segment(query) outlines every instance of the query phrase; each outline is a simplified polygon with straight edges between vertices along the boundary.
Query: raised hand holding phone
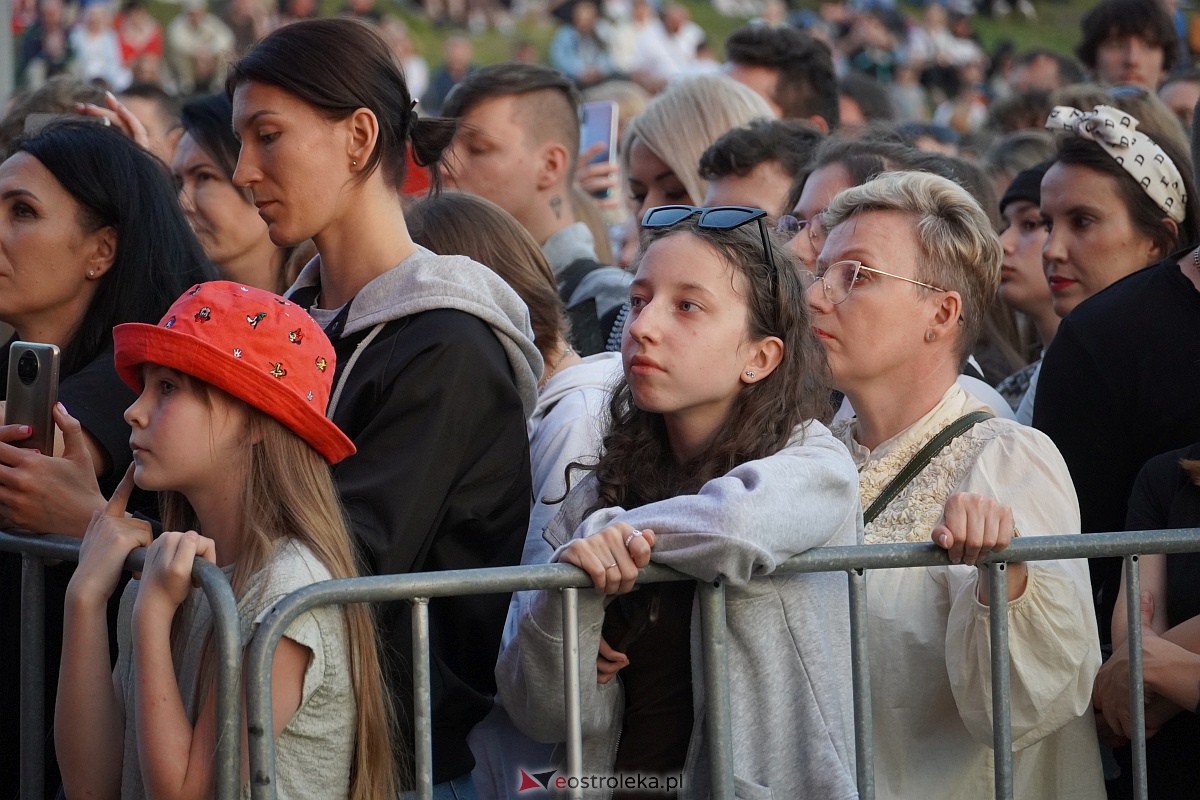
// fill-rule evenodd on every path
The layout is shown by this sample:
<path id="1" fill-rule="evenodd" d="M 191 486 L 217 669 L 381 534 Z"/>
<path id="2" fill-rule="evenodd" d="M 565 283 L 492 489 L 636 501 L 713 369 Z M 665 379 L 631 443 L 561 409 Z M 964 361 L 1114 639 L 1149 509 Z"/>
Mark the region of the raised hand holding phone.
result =
<path id="1" fill-rule="evenodd" d="M 611 101 L 596 101 L 583 104 L 581 111 L 582 117 L 580 143 L 580 155 L 577 178 L 584 189 L 597 199 L 609 199 L 615 194 L 616 176 L 618 112 L 616 103 Z"/>
<path id="2" fill-rule="evenodd" d="M 60 351 L 57 345 L 17 341 L 10 345 L 5 412 L 5 425 L 18 424 L 28 426 L 31 430 L 27 438 L 12 442 L 15 446 L 37 450 L 48 455 L 53 453 L 54 427 L 52 420 L 52 409 L 57 400 L 58 390 Z"/>

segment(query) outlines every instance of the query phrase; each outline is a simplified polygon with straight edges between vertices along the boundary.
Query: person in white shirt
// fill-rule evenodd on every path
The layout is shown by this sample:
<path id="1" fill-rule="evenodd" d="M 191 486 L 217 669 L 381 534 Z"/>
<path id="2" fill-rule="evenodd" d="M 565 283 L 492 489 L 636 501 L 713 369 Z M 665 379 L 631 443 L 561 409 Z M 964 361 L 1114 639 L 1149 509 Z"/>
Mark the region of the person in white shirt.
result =
<path id="1" fill-rule="evenodd" d="M 882 800 L 917 798 L 936 800 L 991 797 L 994 781 L 988 569 L 975 566 L 982 557 L 1005 549 L 1018 532 L 1040 535 L 1078 533 L 1079 511 L 1069 472 L 1053 443 L 1037 430 L 987 414 L 984 404 L 955 384 L 960 365 L 974 343 L 1000 278 L 1001 248 L 987 215 L 965 190 L 948 179 L 926 173 L 891 172 L 837 195 L 823 214 L 828 237 L 807 280 L 807 297 L 816 333 L 825 348 L 833 383 L 851 401 L 857 416 L 832 427 L 858 465 L 866 544 L 932 541 L 949 552 L 949 565 L 871 571 L 867 583 L 876 794 Z M 1103 797 L 1104 789 L 1090 694 L 1101 659 L 1087 566 L 1083 560 L 1052 560 L 1007 565 L 1014 796 L 1024 800 Z M 957 432 L 908 483 L 897 478 L 935 438 Z"/>

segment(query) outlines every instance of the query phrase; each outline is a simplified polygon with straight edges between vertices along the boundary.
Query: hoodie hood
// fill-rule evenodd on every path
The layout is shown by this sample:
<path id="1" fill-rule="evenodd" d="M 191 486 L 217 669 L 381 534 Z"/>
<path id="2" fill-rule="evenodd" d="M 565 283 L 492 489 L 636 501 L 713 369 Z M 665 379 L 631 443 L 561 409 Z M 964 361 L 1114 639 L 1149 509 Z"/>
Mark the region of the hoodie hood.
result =
<path id="1" fill-rule="evenodd" d="M 435 254 L 418 244 L 415 252 L 392 269 L 367 283 L 350 302 L 342 335 L 346 336 L 385 323 L 423 312 L 439 309 L 454 309 L 473 315 L 490 326 L 507 355 L 527 418 L 533 412 L 538 400 L 537 385 L 543 371 L 542 358 L 533 343 L 533 334 L 526 305 L 509 285 L 492 270 L 464 256 Z M 306 265 L 289 291 L 289 296 L 307 287 L 319 286 L 321 259 L 319 254 Z"/>
<path id="2" fill-rule="evenodd" d="M 604 352 L 585 357 L 582 361 L 553 375 L 542 388 L 538 398 L 537 406 L 531 418 L 531 426 L 535 425 L 551 411 L 561 400 L 575 392 L 588 389 L 597 390 L 607 394 L 618 384 L 623 376 L 622 357 L 620 353 Z"/>

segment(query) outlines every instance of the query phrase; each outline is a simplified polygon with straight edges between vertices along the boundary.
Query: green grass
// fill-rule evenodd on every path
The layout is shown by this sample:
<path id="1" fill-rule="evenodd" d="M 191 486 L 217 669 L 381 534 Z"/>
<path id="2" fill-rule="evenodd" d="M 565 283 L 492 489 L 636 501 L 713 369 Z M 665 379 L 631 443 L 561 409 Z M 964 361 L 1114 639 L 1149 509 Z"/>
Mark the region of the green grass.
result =
<path id="1" fill-rule="evenodd" d="M 982 16 L 977 17 L 974 24 L 986 51 L 990 53 L 1003 39 L 1011 39 L 1019 52 L 1034 48 L 1044 48 L 1073 56 L 1079 37 L 1079 22 L 1083 15 L 1095 4 L 1093 0 L 1074 0 L 1070 3 L 1054 2 L 1050 0 L 1034 0 L 1039 17 L 1034 21 L 1029 21 L 1015 11 L 1005 19 L 993 19 Z"/>
<path id="2" fill-rule="evenodd" d="M 1077 40 L 1080 17 L 1094 4 L 1094 0 L 1035 0 L 1039 18 L 1031 23 L 1015 12 L 1006 19 L 996 20 L 978 15 L 973 22 L 986 50 L 990 53 L 1003 39 L 1011 39 L 1020 51 L 1035 47 L 1049 48 L 1062 53 L 1072 53 Z M 515 30 L 507 35 L 494 30 L 471 35 L 477 61 L 482 64 L 494 63 L 508 59 L 517 40 L 534 44 L 544 62 L 555 25 L 554 21 L 525 19 L 517 21 Z M 412 4 L 388 0 L 379 0 L 378 7 L 382 12 L 395 14 L 405 21 L 420 53 L 434 66 L 440 63 L 443 43 L 450 34 L 463 32 L 436 26 Z M 708 34 L 718 53 L 723 52 L 721 45 L 729 33 L 744 24 L 745 20 L 722 16 L 710 3 L 703 0 L 682 0 L 691 10 L 694 19 Z M 165 25 L 180 9 L 180 5 L 162 0 L 149 0 L 151 10 Z M 320 0 L 324 13 L 335 13 L 342 5 L 342 0 Z M 919 18 L 922 12 L 918 6 L 905 4 L 901 7 L 912 17 Z M 804 7 L 816 8 L 817 0 L 804 0 Z"/>

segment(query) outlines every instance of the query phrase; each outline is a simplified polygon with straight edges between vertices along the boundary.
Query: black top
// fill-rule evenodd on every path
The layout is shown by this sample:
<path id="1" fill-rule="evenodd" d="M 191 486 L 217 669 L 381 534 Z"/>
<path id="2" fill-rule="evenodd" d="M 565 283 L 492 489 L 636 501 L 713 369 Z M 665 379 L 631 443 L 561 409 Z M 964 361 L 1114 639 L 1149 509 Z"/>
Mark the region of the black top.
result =
<path id="1" fill-rule="evenodd" d="M 360 353 L 331 419 L 356 443 L 357 453 L 335 466 L 332 472 L 368 575 L 516 565 L 520 562 L 533 497 L 525 415 L 506 354 L 489 325 L 461 310 L 437 309 L 394 320 Z M 468 731 L 489 712 L 495 690 L 494 669 L 509 602 L 508 594 L 433 599 L 430 605 L 434 781 L 439 783 L 470 772 L 474 762 L 466 742 Z M 390 684 L 407 719 L 401 721 L 412 743 L 411 614 L 406 602 L 381 605 L 378 615 L 385 660 L 396 670 Z M 348 308 L 326 328 L 338 355 L 335 384 L 368 329 L 340 336 Z M 304 306 L 311 305 L 316 286 L 297 291 L 291 299 Z"/>
<path id="2" fill-rule="evenodd" d="M 609 645 L 629 658 L 629 664 L 618 673 L 623 687 L 625 704 L 613 773 L 617 775 L 645 774 L 680 775 L 683 771 L 694 725 L 690 632 L 695 583 L 685 582 L 648 585 L 617 599 L 606 610 L 603 635 Z M 650 796 L 646 792 L 618 791 L 612 800 Z M 677 797 L 675 793 L 666 794 L 656 793 L 658 798 Z"/>
<path id="3" fill-rule="evenodd" d="M 1117 282 L 1080 305 L 1063 322 L 1044 359 L 1036 395 L 1033 424 L 1051 437 L 1068 464 L 1079 499 L 1083 533 L 1124 530 L 1129 494 L 1139 469 L 1153 456 L 1200 440 L 1200 294 L 1178 268 L 1177 254 Z M 1112 611 L 1120 581 L 1120 559 L 1093 559 L 1091 565 L 1102 641 L 1108 642 Z"/>
<path id="4" fill-rule="evenodd" d="M 1189 447 L 1163 454 L 1150 460 L 1138 475 L 1130 498 L 1127 529 L 1132 530 L 1152 530 L 1200 527 L 1200 489 L 1180 465 L 1180 459 L 1200 460 L 1200 443 Z M 1200 761 L 1196 757 L 1197 744 L 1200 740 L 1200 716 L 1185 710 L 1167 722 L 1147 743 L 1147 769 L 1149 796 L 1158 800 L 1190 800 L 1196 796 L 1200 778 Z M 1200 613 L 1200 553 L 1167 554 L 1167 625 L 1173 628 Z M 1116 750 L 1117 759 L 1123 768 L 1121 779 L 1109 787 L 1109 798 L 1132 798 L 1130 748 Z"/>
<path id="5" fill-rule="evenodd" d="M 125 410 L 137 397 L 116 375 L 112 350 L 108 349 L 78 372 L 60 378 L 59 399 L 95 440 L 107 457 L 108 465 L 99 477 L 99 486 L 105 496 L 110 496 L 132 459 L 129 443 L 130 429 L 122 417 Z M 16 797 L 19 778 L 19 705 L 21 558 L 14 554 L 0 554 L 0 634 L 8 645 L 0 649 L 0 788 L 0 797 Z M 46 743 L 46 790 L 52 797 L 60 783 L 50 733 L 61 658 L 65 591 L 74 569 L 74 563 L 63 563 L 46 568 L 45 701 L 47 734 Z M 154 494 L 137 491 L 131 500 L 130 509 L 154 512 Z M 6 343 L 0 351 L 0 400 L 6 397 L 9 347 Z M 121 591 L 119 586 L 109 605 L 109 626 L 113 630 Z"/>

